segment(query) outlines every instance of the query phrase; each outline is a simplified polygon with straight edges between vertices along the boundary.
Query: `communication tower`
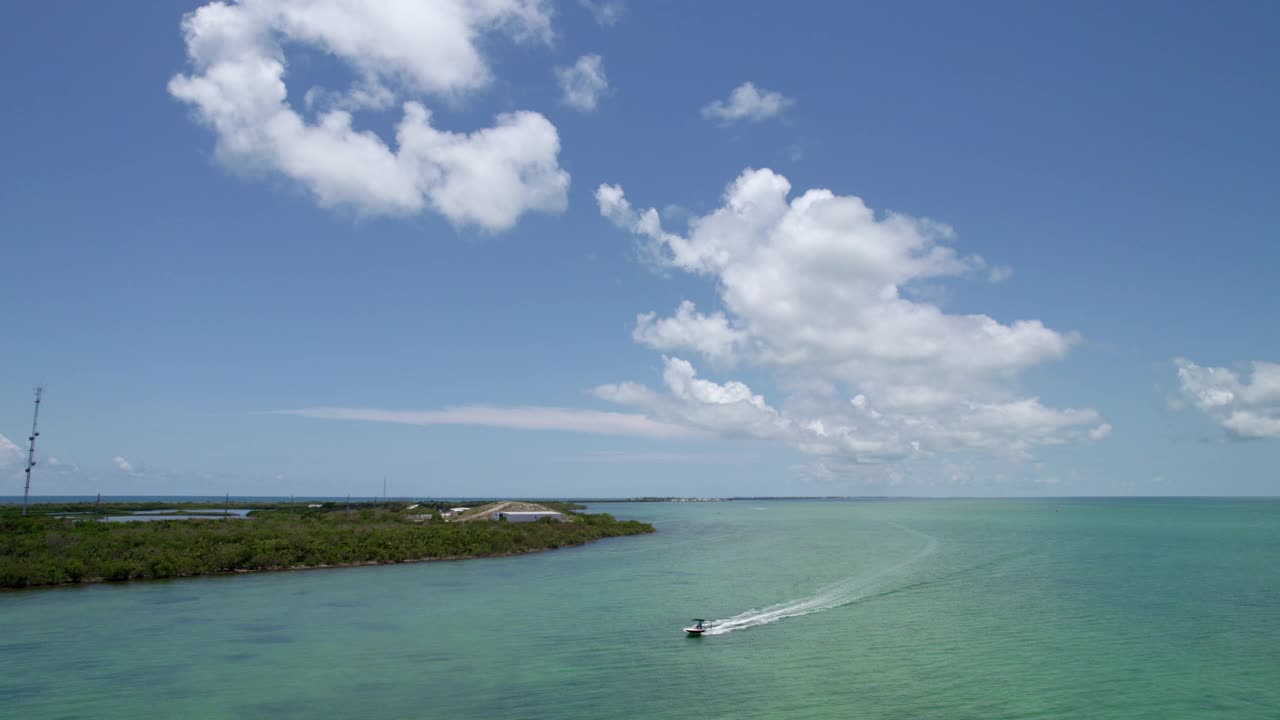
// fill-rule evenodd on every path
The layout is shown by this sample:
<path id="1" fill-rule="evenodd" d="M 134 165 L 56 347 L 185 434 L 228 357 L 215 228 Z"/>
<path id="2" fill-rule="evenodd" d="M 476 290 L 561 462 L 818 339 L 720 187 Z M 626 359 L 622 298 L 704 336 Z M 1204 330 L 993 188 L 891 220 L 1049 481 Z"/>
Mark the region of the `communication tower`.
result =
<path id="1" fill-rule="evenodd" d="M 36 438 L 40 435 L 37 429 L 40 404 L 43 391 L 43 386 L 36 388 L 35 393 L 33 423 L 29 441 L 28 461 L 25 470 L 26 479 L 25 480 L 23 510 L 23 515 L 27 515 L 27 509 L 30 485 L 32 470 L 36 464 L 35 457 Z"/>

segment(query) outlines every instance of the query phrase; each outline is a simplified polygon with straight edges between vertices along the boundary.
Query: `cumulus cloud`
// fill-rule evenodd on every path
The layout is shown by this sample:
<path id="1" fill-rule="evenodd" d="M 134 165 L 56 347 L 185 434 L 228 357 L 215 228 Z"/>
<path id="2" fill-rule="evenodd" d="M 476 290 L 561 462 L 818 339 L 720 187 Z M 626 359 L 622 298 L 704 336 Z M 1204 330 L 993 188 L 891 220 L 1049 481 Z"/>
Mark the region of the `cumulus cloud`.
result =
<path id="1" fill-rule="evenodd" d="M 320 419 L 382 422 L 417 425 L 466 425 L 528 430 L 563 431 L 610 435 L 663 438 L 679 438 L 697 436 L 698 432 L 679 425 L 661 422 L 642 415 L 551 407 L 508 407 L 469 406 L 425 411 L 364 408 L 319 407 L 273 411 L 269 414 L 289 415 Z"/>
<path id="2" fill-rule="evenodd" d="M 704 117 L 726 123 L 742 120 L 750 122 L 757 122 L 777 116 L 794 104 L 794 100 L 774 91 L 760 90 L 751 82 L 745 82 L 732 90 L 727 100 L 716 100 L 703 107 L 702 113 Z"/>
<path id="3" fill-rule="evenodd" d="M 715 364 L 724 365 L 732 364 L 738 347 L 745 341 L 745 333 L 731 326 L 723 312 L 718 312 L 707 315 L 698 313 L 694 304 L 687 300 L 680 303 L 674 316 L 661 319 L 653 312 L 638 315 L 632 338 L 640 343 L 664 351 L 686 349 L 695 350 Z"/>
<path id="4" fill-rule="evenodd" d="M 1221 367 L 1202 367 L 1184 358 L 1177 358 L 1174 362 L 1177 369 L 1181 394 L 1183 398 L 1233 435 L 1243 439 L 1280 438 L 1280 364 L 1263 361 L 1249 362 L 1239 371 Z"/>
<path id="5" fill-rule="evenodd" d="M 555 127 L 539 113 L 522 111 L 498 115 L 493 126 L 463 134 L 434 128 L 430 111 L 417 100 L 404 101 L 393 148 L 372 132 L 355 128 L 353 110 L 389 107 L 404 94 L 457 97 L 485 86 L 492 77 L 477 44 L 483 34 L 501 33 L 522 41 L 546 41 L 550 35 L 550 11 L 540 0 L 507 0 L 362 3 L 346 0 L 243 0 L 237 3 L 212 2 L 187 15 L 182 24 L 192 73 L 173 77 L 167 88 L 174 97 L 191 105 L 197 118 L 215 133 L 217 157 L 236 168 L 283 173 L 309 191 L 322 206 L 347 206 L 368 214 L 414 214 L 430 208 L 459 225 L 475 225 L 490 231 L 509 229 L 523 213 L 532 210 L 558 212 L 566 207 L 569 175 L 558 166 L 559 139 Z M 310 90 L 305 96 L 323 108 L 310 121 L 287 101 L 285 44 L 309 45 L 346 63 L 359 78 L 349 91 Z"/>
<path id="6" fill-rule="evenodd" d="M 625 13 L 625 3 L 621 0 L 579 0 L 579 4 L 588 10 L 599 25 L 606 27 L 610 27 L 617 24 Z"/>
<path id="7" fill-rule="evenodd" d="M 599 99 L 609 88 L 601 56 L 593 53 L 580 57 L 572 67 L 557 67 L 555 71 L 562 93 L 564 102 L 571 107 L 586 112 L 595 111 Z"/>
<path id="8" fill-rule="evenodd" d="M 597 397 L 638 408 L 653 417 L 722 434 L 782 439 L 808 454 L 832 457 L 828 467 L 847 461 L 869 463 L 927 457 L 943 451 L 978 450 L 1022 457 L 1037 446 L 1104 438 L 1111 429 L 1093 409 L 1056 409 L 1017 392 L 1016 377 L 1024 369 L 1064 356 L 1079 336 L 1050 330 L 1037 320 L 1000 321 L 982 314 L 950 314 L 908 292 L 919 283 L 979 275 L 989 267 L 981 257 L 962 254 L 949 245 L 955 233 L 945 224 L 894 213 L 876 214 L 859 198 L 813 189 L 791 199 L 787 179 L 769 170 L 747 170 L 727 189 L 722 207 L 691 220 L 686 234 L 667 231 L 655 209 L 635 210 L 619 185 L 601 185 L 595 193 L 601 214 L 638 237 L 649 257 L 666 267 L 708 279 L 719 291 L 722 309 L 702 314 L 687 300 L 669 317 L 639 314 L 633 336 L 638 342 L 669 353 L 696 353 L 720 368 L 743 364 L 772 371 L 783 400 L 776 408 L 738 381 L 720 384 L 698 377 L 691 362 L 674 356 L 665 358 L 664 393 L 630 381 L 596 388 Z"/>
<path id="9" fill-rule="evenodd" d="M 698 377 L 692 364 L 678 358 L 665 357 L 663 377 L 668 393 L 659 393 L 636 383 L 629 382 L 599 386 L 592 391 L 599 398 L 613 402 L 638 407 L 664 422 L 705 430 L 718 435 L 779 439 L 786 437 L 789 421 L 745 384 L 732 381 L 721 385 Z"/>
<path id="10" fill-rule="evenodd" d="M 21 463 L 24 457 L 23 452 L 20 448 L 0 433 L 0 468 Z"/>
<path id="11" fill-rule="evenodd" d="M 141 476 L 142 474 L 135 466 L 122 456 L 116 456 L 112 458 L 113 464 L 122 472 L 137 477 Z"/>

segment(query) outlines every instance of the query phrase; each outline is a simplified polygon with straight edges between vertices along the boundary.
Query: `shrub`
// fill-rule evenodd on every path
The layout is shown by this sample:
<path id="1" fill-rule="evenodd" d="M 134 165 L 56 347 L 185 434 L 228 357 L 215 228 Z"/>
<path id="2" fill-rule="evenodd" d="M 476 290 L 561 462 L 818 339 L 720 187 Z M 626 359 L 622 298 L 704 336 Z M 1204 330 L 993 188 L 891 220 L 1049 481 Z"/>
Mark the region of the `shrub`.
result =
<path id="1" fill-rule="evenodd" d="M 0 587 L 21 587 L 103 579 L 164 578 L 247 569 L 346 564 L 357 562 L 396 562 L 419 559 L 507 554 L 579 544 L 604 537 L 653 532 L 652 526 L 634 521 L 619 522 L 608 514 L 573 516 L 580 521 L 567 523 L 546 519 L 533 523 L 413 523 L 384 507 L 346 510 L 345 505 L 302 511 L 295 506 L 259 509 L 254 518 L 134 523 L 73 522 L 45 516 L 22 517 L 0 511 Z"/>

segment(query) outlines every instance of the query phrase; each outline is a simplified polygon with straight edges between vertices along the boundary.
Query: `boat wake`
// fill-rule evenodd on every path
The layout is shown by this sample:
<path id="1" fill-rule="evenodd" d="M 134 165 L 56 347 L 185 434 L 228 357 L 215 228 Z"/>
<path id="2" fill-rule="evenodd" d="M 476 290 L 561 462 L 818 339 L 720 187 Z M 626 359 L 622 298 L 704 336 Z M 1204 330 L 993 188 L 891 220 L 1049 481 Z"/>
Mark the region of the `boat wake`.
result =
<path id="1" fill-rule="evenodd" d="M 937 538 L 895 523 L 896 527 L 919 537 L 925 542 L 918 552 L 902 562 L 868 575 L 850 578 L 825 588 L 812 596 L 769 606 L 762 609 L 753 609 L 728 618 L 713 621 L 704 635 L 722 635 L 730 632 L 773 623 L 783 619 L 801 616 L 844 606 L 892 590 L 895 582 L 900 580 L 904 570 L 936 552 L 939 544 Z"/>

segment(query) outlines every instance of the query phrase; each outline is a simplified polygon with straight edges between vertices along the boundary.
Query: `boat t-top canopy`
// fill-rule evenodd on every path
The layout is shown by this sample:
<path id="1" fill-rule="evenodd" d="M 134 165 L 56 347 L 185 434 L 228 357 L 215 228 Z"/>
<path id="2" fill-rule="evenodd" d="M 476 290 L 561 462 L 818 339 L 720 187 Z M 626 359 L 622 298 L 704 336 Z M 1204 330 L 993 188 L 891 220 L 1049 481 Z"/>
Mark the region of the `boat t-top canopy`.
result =
<path id="1" fill-rule="evenodd" d="M 684 628 L 685 632 L 692 636 L 701 636 L 702 633 L 710 629 L 710 625 L 708 620 L 694 617 L 692 626 Z"/>

